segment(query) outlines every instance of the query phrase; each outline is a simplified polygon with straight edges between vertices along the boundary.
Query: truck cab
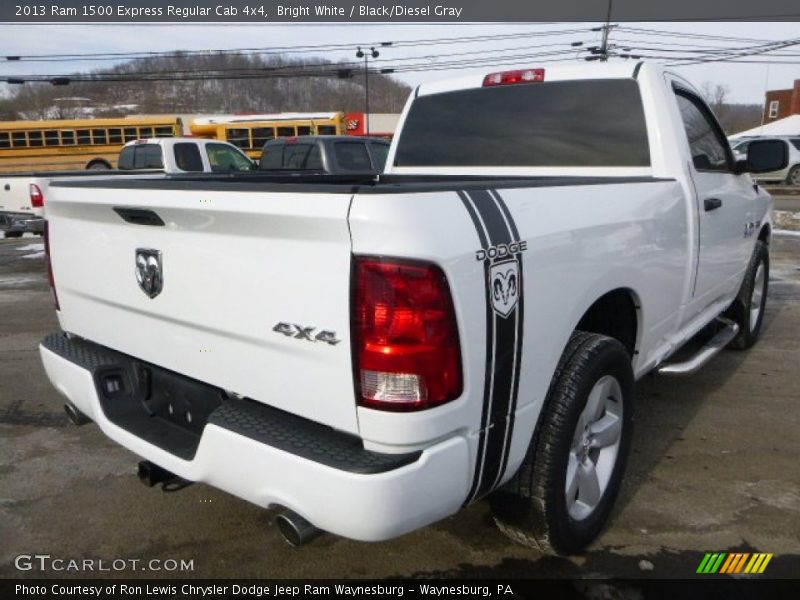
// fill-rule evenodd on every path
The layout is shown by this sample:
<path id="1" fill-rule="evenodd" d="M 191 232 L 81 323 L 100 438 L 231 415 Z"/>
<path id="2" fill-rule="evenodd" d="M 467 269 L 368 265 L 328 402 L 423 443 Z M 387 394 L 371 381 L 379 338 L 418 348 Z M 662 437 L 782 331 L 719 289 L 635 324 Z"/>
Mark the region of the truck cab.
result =
<path id="1" fill-rule="evenodd" d="M 127 143 L 120 152 L 118 167 L 122 171 L 145 170 L 162 170 L 168 174 L 191 173 L 224 173 L 253 171 L 256 167 L 252 160 L 236 147 L 226 142 L 190 137 L 180 137 L 176 138 L 150 138 L 137 140 Z"/>

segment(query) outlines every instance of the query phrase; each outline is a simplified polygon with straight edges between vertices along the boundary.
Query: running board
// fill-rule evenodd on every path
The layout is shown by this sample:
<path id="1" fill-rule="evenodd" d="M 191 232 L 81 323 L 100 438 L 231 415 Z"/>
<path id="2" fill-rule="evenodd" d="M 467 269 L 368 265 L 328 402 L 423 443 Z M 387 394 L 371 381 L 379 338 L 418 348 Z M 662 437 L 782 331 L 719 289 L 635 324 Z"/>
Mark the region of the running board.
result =
<path id="1" fill-rule="evenodd" d="M 734 322 L 726 318 L 718 317 L 716 320 L 725 326 L 692 357 L 685 361 L 676 363 L 668 363 L 658 368 L 657 372 L 662 375 L 677 376 L 688 376 L 693 374 L 697 371 L 731 342 L 735 338 L 739 331 L 739 326 Z"/>

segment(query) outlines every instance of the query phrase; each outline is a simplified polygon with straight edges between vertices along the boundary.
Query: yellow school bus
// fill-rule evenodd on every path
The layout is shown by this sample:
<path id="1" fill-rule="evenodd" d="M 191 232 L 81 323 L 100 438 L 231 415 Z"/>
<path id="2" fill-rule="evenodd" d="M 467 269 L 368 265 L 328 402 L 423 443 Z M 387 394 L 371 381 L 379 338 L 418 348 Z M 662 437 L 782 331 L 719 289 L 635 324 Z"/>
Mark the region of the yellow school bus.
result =
<path id="1" fill-rule="evenodd" d="M 0 121 L 0 172 L 100 169 L 116 168 L 118 155 L 124 143 L 136 139 L 158 137 L 172 137 L 182 135 L 182 124 L 180 118 L 169 116 L 131 117 L 109 119 L 52 120 L 30 121 Z"/>
<path id="2" fill-rule="evenodd" d="M 240 148 L 253 159 L 260 159 L 263 144 L 270 140 L 281 137 L 291 137 L 303 135 L 346 135 L 345 113 L 339 112 L 332 113 L 284 113 L 257 115 L 227 116 L 194 119 L 190 124 L 192 134 L 202 137 L 207 137 L 228 142 Z"/>

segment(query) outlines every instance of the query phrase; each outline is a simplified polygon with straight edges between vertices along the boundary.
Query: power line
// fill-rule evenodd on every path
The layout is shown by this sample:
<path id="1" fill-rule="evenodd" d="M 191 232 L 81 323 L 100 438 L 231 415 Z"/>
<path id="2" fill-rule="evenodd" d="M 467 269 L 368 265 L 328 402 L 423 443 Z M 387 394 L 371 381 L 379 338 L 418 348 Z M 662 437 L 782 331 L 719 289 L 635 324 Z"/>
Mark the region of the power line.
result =
<path id="1" fill-rule="evenodd" d="M 157 51 L 123 52 L 109 52 L 58 54 L 7 55 L 6 59 L 13 62 L 35 62 L 96 61 L 147 58 L 181 55 L 188 56 L 242 54 L 272 54 L 305 53 L 336 50 L 349 51 L 355 46 L 384 46 L 389 45 L 396 47 L 492 42 L 559 35 L 567 35 L 587 32 L 590 28 L 572 28 L 574 29 L 552 30 L 489 35 L 447 37 L 375 42 L 352 42 L 333 44 L 248 48 Z"/>

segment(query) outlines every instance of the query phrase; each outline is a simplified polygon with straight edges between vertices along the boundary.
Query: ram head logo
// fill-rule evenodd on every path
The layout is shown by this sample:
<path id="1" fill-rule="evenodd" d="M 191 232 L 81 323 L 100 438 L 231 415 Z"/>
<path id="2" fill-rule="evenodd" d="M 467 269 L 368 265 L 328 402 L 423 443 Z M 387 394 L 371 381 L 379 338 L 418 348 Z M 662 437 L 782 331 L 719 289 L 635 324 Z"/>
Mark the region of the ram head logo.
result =
<path id="1" fill-rule="evenodd" d="M 508 317 L 516 307 L 518 302 L 520 292 L 519 285 L 519 267 L 517 259 L 509 261 L 505 261 L 491 265 L 489 282 L 491 299 L 493 308 L 500 316 Z"/>
<path id="2" fill-rule="evenodd" d="M 163 288 L 163 277 L 162 256 L 160 250 L 137 248 L 135 254 L 135 271 L 136 279 L 140 288 L 148 297 L 153 298 L 160 294 Z"/>

